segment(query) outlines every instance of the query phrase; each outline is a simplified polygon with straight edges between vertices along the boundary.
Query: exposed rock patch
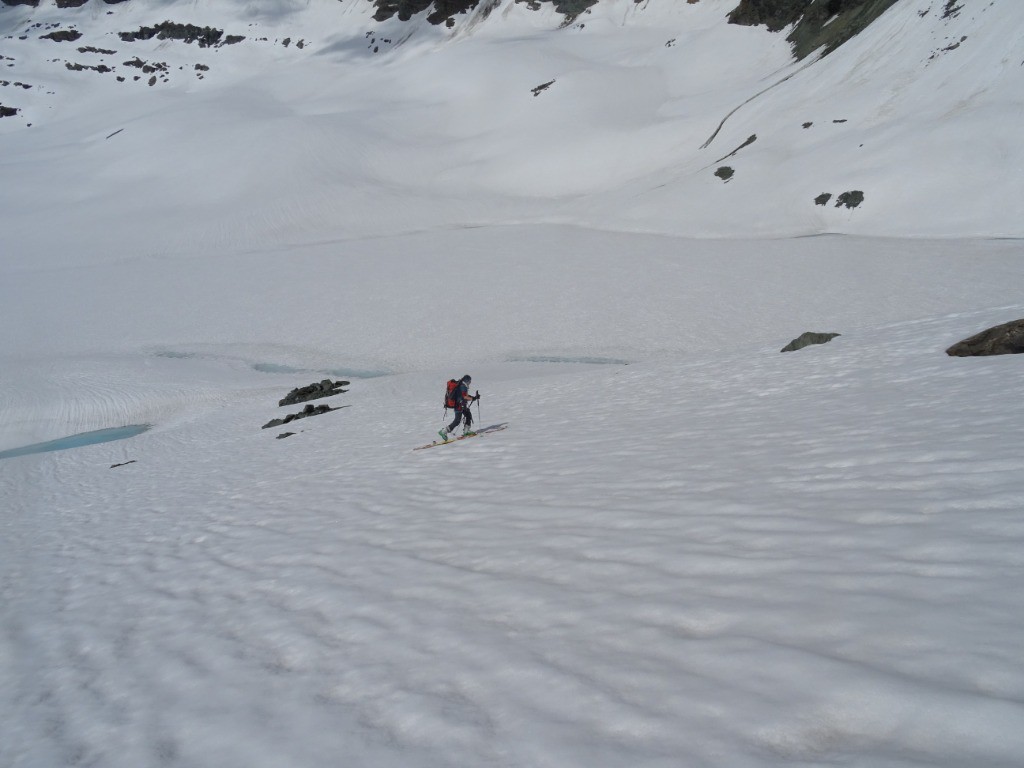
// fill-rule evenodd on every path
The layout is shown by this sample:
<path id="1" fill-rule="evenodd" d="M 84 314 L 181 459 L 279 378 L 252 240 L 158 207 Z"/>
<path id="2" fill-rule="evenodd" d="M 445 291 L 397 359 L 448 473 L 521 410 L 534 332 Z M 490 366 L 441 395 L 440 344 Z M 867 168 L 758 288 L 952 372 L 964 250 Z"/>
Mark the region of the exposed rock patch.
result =
<path id="1" fill-rule="evenodd" d="M 426 20 L 431 24 L 452 26 L 456 15 L 465 14 L 482 5 L 482 13 L 486 15 L 500 4 L 492 0 L 373 0 L 377 10 L 373 18 L 379 22 L 385 21 L 395 16 L 401 21 L 407 21 L 417 14 L 430 10 Z M 597 0 L 514 0 L 524 4 L 532 10 L 538 10 L 546 3 L 553 5 L 556 11 L 566 17 L 565 24 L 569 24 L 578 16 L 597 2 Z"/>
<path id="2" fill-rule="evenodd" d="M 41 36 L 40 39 L 46 39 L 58 42 L 72 42 L 82 37 L 82 33 L 76 30 L 59 30 Z"/>
<path id="3" fill-rule="evenodd" d="M 347 392 L 343 387 L 349 385 L 350 381 L 340 381 L 334 382 L 329 379 L 325 379 L 320 382 L 309 385 L 305 387 L 293 389 L 287 396 L 279 401 L 279 406 L 286 406 Z"/>
<path id="4" fill-rule="evenodd" d="M 943 19 L 956 18 L 962 9 L 962 6 L 958 0 L 947 0 L 944 8 L 942 17 Z"/>
<path id="5" fill-rule="evenodd" d="M 87 70 L 94 71 L 101 73 L 108 73 L 113 71 L 113 69 L 103 64 L 91 66 L 77 63 L 66 62 L 65 67 L 71 71 L 83 71 Z"/>
<path id="6" fill-rule="evenodd" d="M 715 162 L 721 162 L 733 156 L 746 147 L 754 143 L 757 139 L 757 135 L 753 134 L 747 138 L 744 142 L 731 152 L 725 156 L 720 158 Z"/>
<path id="7" fill-rule="evenodd" d="M 957 343 L 946 350 L 947 355 L 960 357 L 971 356 L 983 356 L 1024 353 L 1024 318 L 990 328 L 982 332 Z"/>
<path id="8" fill-rule="evenodd" d="M 864 192 L 857 190 L 845 192 L 839 195 L 835 207 L 845 207 L 849 209 L 857 208 L 864 200 Z"/>
<path id="9" fill-rule="evenodd" d="M 307 404 L 302 411 L 292 414 L 287 415 L 282 419 L 273 419 L 261 427 L 264 429 L 275 427 L 290 423 L 295 420 L 326 413 L 341 409 L 339 408 L 333 408 L 325 404 L 315 406 L 311 404 Z"/>
<path id="10" fill-rule="evenodd" d="M 841 334 L 835 333 L 805 332 L 793 340 L 779 351 L 784 352 L 796 351 L 811 345 L 824 344 Z"/>
<path id="11" fill-rule="evenodd" d="M 543 83 L 531 89 L 532 94 L 536 97 L 542 92 L 548 89 L 552 85 L 557 81 L 552 80 L 545 83 Z"/>
<path id="12" fill-rule="evenodd" d="M 190 44 L 194 42 L 198 43 L 199 47 L 212 47 L 220 45 L 232 44 L 245 40 L 244 36 L 231 35 L 224 37 L 224 31 L 210 27 L 200 27 L 190 24 L 180 24 L 169 21 L 165 21 L 157 25 L 149 27 L 140 27 L 137 31 L 119 33 L 120 39 L 125 42 L 132 42 L 151 39 L 166 40 L 170 39 L 177 40 Z"/>
<path id="13" fill-rule="evenodd" d="M 170 66 L 165 62 L 154 62 L 152 63 L 141 60 L 138 56 L 134 59 L 123 62 L 124 66 L 128 66 L 142 70 L 145 74 L 151 74 L 157 72 L 168 72 Z"/>
<path id="14" fill-rule="evenodd" d="M 824 48 L 823 55 L 828 54 L 862 31 L 890 7 L 895 4 L 896 0 L 820 0 L 814 3 L 807 0 L 741 0 L 728 17 L 730 23 L 749 26 L 766 25 L 770 31 L 777 32 L 794 25 L 787 39 L 792 44 L 794 53 L 799 60 L 820 48 Z M 957 0 L 949 0 L 947 6 L 951 6 Z"/>

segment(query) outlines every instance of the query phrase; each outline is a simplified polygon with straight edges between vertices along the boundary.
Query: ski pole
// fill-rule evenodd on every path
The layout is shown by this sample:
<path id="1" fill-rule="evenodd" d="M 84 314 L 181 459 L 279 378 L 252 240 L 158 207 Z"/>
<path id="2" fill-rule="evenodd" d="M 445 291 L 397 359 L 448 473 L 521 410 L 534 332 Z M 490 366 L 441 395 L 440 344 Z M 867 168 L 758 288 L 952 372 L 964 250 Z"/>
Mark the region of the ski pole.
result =
<path id="1" fill-rule="evenodd" d="M 478 421 L 482 420 L 481 419 L 481 415 L 480 398 L 479 390 L 477 390 L 476 393 L 476 398 L 478 409 Z"/>

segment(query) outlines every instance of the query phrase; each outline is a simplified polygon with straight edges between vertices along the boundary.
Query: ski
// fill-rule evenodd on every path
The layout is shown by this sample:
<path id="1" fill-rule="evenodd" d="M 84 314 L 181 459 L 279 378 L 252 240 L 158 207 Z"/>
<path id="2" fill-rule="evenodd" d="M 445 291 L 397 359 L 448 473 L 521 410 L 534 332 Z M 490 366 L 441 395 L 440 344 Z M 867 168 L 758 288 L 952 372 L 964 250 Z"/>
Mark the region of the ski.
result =
<path id="1" fill-rule="evenodd" d="M 496 424 L 476 430 L 467 435 L 461 435 L 457 437 L 452 437 L 445 441 L 436 440 L 431 443 L 414 448 L 413 450 L 421 450 L 437 446 L 452 444 L 459 441 L 508 429 L 509 423 L 504 423 Z"/>

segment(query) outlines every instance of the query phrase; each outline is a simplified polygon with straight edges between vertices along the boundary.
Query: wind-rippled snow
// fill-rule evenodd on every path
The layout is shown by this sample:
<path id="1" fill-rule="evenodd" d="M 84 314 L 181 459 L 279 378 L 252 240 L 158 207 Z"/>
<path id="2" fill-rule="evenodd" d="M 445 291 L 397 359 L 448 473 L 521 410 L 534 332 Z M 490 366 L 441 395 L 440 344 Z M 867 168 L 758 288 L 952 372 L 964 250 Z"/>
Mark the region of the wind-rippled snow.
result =
<path id="1" fill-rule="evenodd" d="M 249 388 L 193 417 L 120 443 L 4 462 L 0 481 L 13 509 L 6 519 L 4 542 L 4 720 L 16 725 L 3 746 L 13 765 L 551 765 L 1012 765 L 1022 750 L 1024 674 L 1018 659 L 1022 622 L 1021 422 L 1016 358 L 952 359 L 941 351 L 953 341 L 1019 307 L 852 327 L 827 345 L 779 355 L 783 342 L 722 344 L 720 351 L 652 358 L 626 365 L 485 362 L 471 372 L 483 394 L 480 425 L 510 421 L 508 431 L 415 453 L 440 422 L 436 390 L 443 372 L 414 372 L 354 382 L 341 410 L 288 425 L 299 433 L 281 442 L 257 427 L 276 413 L 279 390 L 251 371 Z M 679 323 L 698 320 L 680 308 Z"/>
<path id="2" fill-rule="evenodd" d="M 0 460 L 0 767 L 176 768 L 758 766 L 1018 766 L 1024 753 L 1024 471 L 1020 356 L 954 360 L 943 349 L 985 328 L 1024 316 L 1022 241 L 987 239 L 1020 232 L 1018 18 L 1024 5 L 1002 0 L 945 19 L 934 2 L 899 2 L 865 32 L 822 61 L 793 63 L 783 37 L 723 23 L 735 2 L 604 1 L 574 27 L 514 4 L 450 30 L 412 23 L 413 36 L 373 59 L 365 48 L 373 5 L 196 2 L 180 20 L 238 31 L 244 4 L 247 43 L 203 51 L 167 40 L 133 43 L 130 54 L 168 63 L 168 81 L 151 87 L 64 68 L 51 41 L 13 35 L 31 22 L 63 20 L 64 8 L 0 7 L 9 75 L 31 83 L 17 119 L 4 119 L 0 187 L 0 451 L 90 430 L 145 423 L 153 429 L 128 440 Z M 507 431 L 417 452 L 440 428 L 443 381 L 468 372 L 481 392 L 479 425 L 510 423 Z M 325 377 L 353 379 L 348 393 L 319 401 L 346 408 L 263 431 L 287 391 Z M 165 20 L 139 0 L 75 16 L 87 44 L 107 44 L 113 31 Z M 828 344 L 780 355 L 782 346 L 805 330 L 841 333 Z M 858 210 L 813 205 L 817 194 L 864 190 Z M 753 135 L 726 186 L 713 163 Z M 842 232 L 900 236 L 776 238 Z M 284 34 L 306 37 L 306 48 L 280 46 Z M 761 239 L 692 240 L 704 233 Z M 963 239 L 909 239 L 924 232 Z"/>

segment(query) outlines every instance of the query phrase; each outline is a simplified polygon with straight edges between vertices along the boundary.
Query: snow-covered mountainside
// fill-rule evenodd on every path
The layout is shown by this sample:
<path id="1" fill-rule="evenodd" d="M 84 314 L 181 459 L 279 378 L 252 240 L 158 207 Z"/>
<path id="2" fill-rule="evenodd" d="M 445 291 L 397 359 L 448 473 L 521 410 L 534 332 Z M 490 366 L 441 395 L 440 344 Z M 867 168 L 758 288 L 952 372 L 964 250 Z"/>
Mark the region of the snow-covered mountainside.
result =
<path id="1" fill-rule="evenodd" d="M 452 25 L 430 23 L 430 8 L 405 21 L 364 0 L 320 2 L 91 2 L 64 8 L 45 0 L 38 5 L 0 6 L 0 49 L 5 71 L 0 103 L 17 113 L 0 121 L 4 145 L 0 229 L 15 254 L 49 253 L 69 232 L 80 249 L 109 253 L 229 248 L 451 225 L 473 226 L 510 221 L 585 221 L 600 226 L 700 236 L 769 236 L 838 232 L 896 235 L 1019 235 L 1024 218 L 1020 133 L 1024 69 L 1021 41 L 1024 7 L 1014 1 L 901 0 L 831 54 L 797 57 L 784 29 L 728 23 L 744 5 L 734 0 L 602 0 L 569 21 L 549 3 L 484 3 L 450 17 Z M 859 7 L 823 25 L 852 24 L 865 9 Z M 119 211 L 118 222 L 102 221 L 104 211 Z"/>
<path id="2" fill-rule="evenodd" d="M 1009 768 L 1024 754 L 1024 493 L 1022 355 L 952 358 L 944 350 L 981 330 L 1024 317 L 1024 201 L 1021 161 L 1024 4 L 1016 0 L 122 0 L 2 0 L 0 7 L 0 614 L 0 767 L 5 768 L 325 768 L 622 768 L 849 766 L 857 768 Z M 477 424 L 502 430 L 421 450 L 452 417 L 441 409 L 446 380 L 471 373 Z M 828 343 L 780 354 L 807 330 Z M 307 388 L 322 399 L 279 404 Z"/>

